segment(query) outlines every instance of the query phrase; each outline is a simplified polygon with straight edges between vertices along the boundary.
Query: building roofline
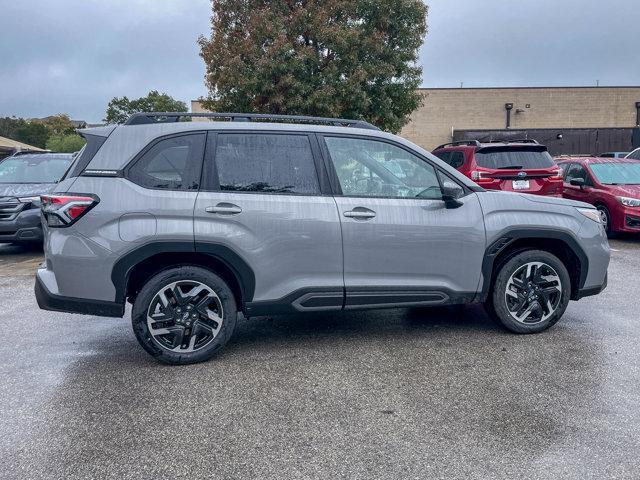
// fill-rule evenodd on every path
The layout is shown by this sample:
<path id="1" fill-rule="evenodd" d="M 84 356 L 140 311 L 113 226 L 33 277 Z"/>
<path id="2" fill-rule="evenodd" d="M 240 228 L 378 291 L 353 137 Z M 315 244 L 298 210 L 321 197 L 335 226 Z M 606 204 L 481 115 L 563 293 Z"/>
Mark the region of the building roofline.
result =
<path id="1" fill-rule="evenodd" d="M 546 86 L 502 87 L 426 87 L 420 87 L 416 90 L 424 91 L 441 90 L 453 90 L 457 91 L 462 90 L 540 90 L 563 89 L 640 89 L 640 85 L 635 86 Z"/>

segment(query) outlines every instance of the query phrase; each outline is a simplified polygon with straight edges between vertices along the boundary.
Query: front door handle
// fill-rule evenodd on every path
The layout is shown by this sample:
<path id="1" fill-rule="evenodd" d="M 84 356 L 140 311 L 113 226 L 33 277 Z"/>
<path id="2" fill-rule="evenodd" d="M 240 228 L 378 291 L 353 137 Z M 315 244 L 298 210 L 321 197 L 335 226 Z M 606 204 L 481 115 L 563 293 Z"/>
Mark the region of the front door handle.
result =
<path id="1" fill-rule="evenodd" d="M 357 207 L 352 210 L 344 212 L 344 217 L 352 218 L 358 220 L 367 220 L 372 219 L 376 217 L 376 213 L 374 211 L 364 207 Z"/>
<path id="2" fill-rule="evenodd" d="M 228 203 L 220 203 L 214 206 L 206 207 L 205 211 L 208 213 L 218 214 L 225 215 L 236 215 L 242 213 L 242 208 L 234 204 Z"/>

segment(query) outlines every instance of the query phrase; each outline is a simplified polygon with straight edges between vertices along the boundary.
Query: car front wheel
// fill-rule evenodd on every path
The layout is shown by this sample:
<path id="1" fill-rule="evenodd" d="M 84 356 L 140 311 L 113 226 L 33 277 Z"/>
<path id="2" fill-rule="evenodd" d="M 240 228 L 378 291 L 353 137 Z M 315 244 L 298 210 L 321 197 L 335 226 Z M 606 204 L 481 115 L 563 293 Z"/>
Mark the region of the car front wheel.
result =
<path id="1" fill-rule="evenodd" d="M 184 266 L 163 271 L 152 277 L 142 289 L 135 300 L 132 312 L 132 324 L 137 340 L 146 351 L 160 361 L 174 365 L 195 363 L 205 361 L 211 358 L 228 342 L 235 328 L 237 317 L 237 308 L 233 293 L 225 281 L 209 270 L 191 266 Z"/>
<path id="2" fill-rule="evenodd" d="M 571 292 L 570 278 L 565 266 L 556 256 L 544 251 L 526 251 L 516 255 L 498 269 L 493 290 L 490 296 L 488 309 L 505 328 L 516 333 L 537 333 L 545 330 L 557 323 L 564 313 L 569 303 Z"/>

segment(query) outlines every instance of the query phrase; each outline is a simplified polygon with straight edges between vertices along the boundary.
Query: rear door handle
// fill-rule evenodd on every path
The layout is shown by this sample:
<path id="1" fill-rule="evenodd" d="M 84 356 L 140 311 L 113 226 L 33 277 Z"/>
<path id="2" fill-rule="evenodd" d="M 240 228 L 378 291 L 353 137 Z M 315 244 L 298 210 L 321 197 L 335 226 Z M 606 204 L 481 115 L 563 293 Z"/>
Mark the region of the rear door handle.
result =
<path id="1" fill-rule="evenodd" d="M 372 219 L 376 217 L 376 213 L 374 211 L 364 207 L 357 207 L 352 210 L 344 212 L 344 217 L 352 218 L 358 220 L 365 220 Z"/>
<path id="2" fill-rule="evenodd" d="M 236 215 L 242 213 L 242 208 L 234 204 L 228 203 L 220 203 L 214 206 L 206 207 L 205 211 L 208 213 L 218 214 L 225 215 Z"/>

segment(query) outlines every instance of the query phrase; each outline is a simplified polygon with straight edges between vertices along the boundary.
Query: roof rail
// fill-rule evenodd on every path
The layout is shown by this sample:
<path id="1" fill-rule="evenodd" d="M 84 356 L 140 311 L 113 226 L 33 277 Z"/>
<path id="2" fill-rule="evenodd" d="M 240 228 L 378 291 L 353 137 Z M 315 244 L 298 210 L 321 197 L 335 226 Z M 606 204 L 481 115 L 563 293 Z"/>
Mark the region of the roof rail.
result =
<path id="1" fill-rule="evenodd" d="M 532 139 L 505 139 L 499 140 L 497 139 L 493 140 L 493 139 L 488 142 L 484 142 L 487 143 L 506 143 L 504 144 L 511 143 L 526 143 L 539 144 L 538 140 Z"/>
<path id="2" fill-rule="evenodd" d="M 481 145 L 479 141 L 477 140 L 462 140 L 464 141 L 459 141 L 447 143 L 441 145 L 436 148 L 437 149 L 443 148 L 449 146 L 455 146 L 464 145 L 480 147 Z"/>
<path id="3" fill-rule="evenodd" d="M 324 124 L 375 130 L 380 130 L 379 128 L 363 120 L 359 120 L 306 116 L 261 114 L 249 113 L 199 113 L 177 112 L 150 112 L 148 113 L 136 113 L 130 116 L 124 125 L 133 125 L 181 122 L 181 119 L 194 118 L 202 118 L 226 120 L 236 122 L 273 121 L 278 122 L 301 123 Z"/>

